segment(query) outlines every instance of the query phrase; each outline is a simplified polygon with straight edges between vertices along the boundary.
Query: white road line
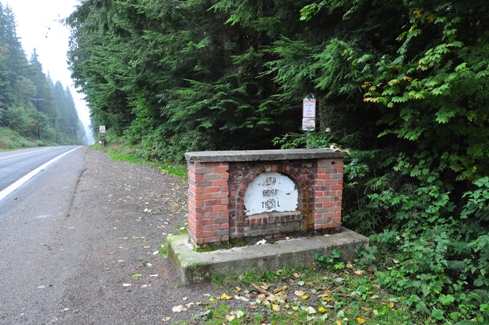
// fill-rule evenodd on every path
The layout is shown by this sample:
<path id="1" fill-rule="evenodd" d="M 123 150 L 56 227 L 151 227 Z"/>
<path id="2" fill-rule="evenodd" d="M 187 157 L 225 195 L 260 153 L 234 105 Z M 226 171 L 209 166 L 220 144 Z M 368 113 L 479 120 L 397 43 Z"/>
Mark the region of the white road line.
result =
<path id="1" fill-rule="evenodd" d="M 77 147 L 56 157 L 34 170 L 24 176 L 0 192 L 0 201 L 4 200 L 3 199 L 14 191 L 25 183 L 34 176 L 45 168 L 59 159 L 77 149 L 79 148 Z"/>
<path id="2" fill-rule="evenodd" d="M 20 156 L 29 154 L 33 154 L 38 153 L 44 151 L 54 149 L 52 148 L 44 148 L 46 149 L 42 149 L 33 151 L 25 152 L 27 153 L 22 153 L 10 156 L 0 158 L 0 160 L 3 160 Z"/>

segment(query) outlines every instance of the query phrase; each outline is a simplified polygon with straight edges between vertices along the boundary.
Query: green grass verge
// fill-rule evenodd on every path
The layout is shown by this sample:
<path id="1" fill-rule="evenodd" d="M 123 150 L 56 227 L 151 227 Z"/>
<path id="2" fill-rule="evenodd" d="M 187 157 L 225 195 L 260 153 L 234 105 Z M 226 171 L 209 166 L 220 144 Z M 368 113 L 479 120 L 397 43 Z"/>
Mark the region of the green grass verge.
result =
<path id="1" fill-rule="evenodd" d="M 107 144 L 104 148 L 101 144 L 97 143 L 93 145 L 92 144 L 91 148 L 99 151 L 107 153 L 109 157 L 115 161 L 126 161 L 131 163 L 150 166 L 154 167 L 158 167 L 167 172 L 181 179 L 186 180 L 187 178 L 187 165 L 181 165 L 165 163 L 155 160 L 148 159 L 144 157 L 140 154 L 141 151 L 136 147 L 135 147 L 120 143 Z"/>
<path id="2" fill-rule="evenodd" d="M 312 269 L 284 267 L 275 271 L 267 271 L 262 274 L 247 272 L 240 276 L 216 276 L 215 284 L 221 286 L 222 292 L 221 296 L 209 297 L 204 303 L 207 311 L 195 315 L 191 320 L 179 322 L 178 324 L 202 324 L 213 325 L 228 324 L 232 325 L 259 324 L 295 325 L 300 324 L 324 324 L 341 325 L 364 324 L 368 325 L 385 324 L 405 325 L 412 324 L 440 324 L 428 314 L 416 311 L 406 304 L 407 298 L 394 296 L 375 282 L 376 278 L 374 272 L 351 263 L 345 263 L 342 269 L 316 268 Z"/>
<path id="3" fill-rule="evenodd" d="M 413 299 L 413 295 L 401 292 L 394 295 L 389 289 L 392 283 L 385 284 L 381 279 L 390 272 L 390 268 L 378 268 L 360 253 L 354 262 L 343 262 L 339 260 L 340 256 L 333 251 L 330 257 L 316 255 L 315 268 L 293 268 L 284 266 L 280 270 L 260 272 L 245 272 L 241 275 L 214 275 L 213 282 L 223 292 L 217 296 L 209 296 L 203 304 L 206 310 L 195 315 L 189 320 L 180 322 L 177 324 L 206 324 L 210 325 L 227 324 L 234 325 L 257 324 L 283 324 L 287 325 L 304 324 L 316 324 L 351 325 L 355 324 L 376 325 L 392 324 L 399 325 L 421 325 L 452 324 L 456 325 L 487 324 L 486 318 L 481 315 L 478 316 L 447 314 L 443 303 L 428 309 L 419 299 Z"/>
<path id="4" fill-rule="evenodd" d="M 9 151 L 12 149 L 28 148 L 33 147 L 38 147 L 44 145 L 44 143 L 38 140 L 31 139 L 27 139 L 23 137 L 18 133 L 8 128 L 0 127 L 0 151 Z"/>

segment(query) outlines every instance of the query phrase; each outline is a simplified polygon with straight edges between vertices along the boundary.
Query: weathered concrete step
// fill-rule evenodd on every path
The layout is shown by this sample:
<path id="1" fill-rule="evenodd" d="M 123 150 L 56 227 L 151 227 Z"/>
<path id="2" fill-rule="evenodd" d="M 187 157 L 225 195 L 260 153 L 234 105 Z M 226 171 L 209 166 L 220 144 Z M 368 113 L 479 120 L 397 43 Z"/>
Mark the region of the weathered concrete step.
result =
<path id="1" fill-rule="evenodd" d="M 314 267 L 316 253 L 329 257 L 334 249 L 341 252 L 341 261 L 353 260 L 355 256 L 355 250 L 362 246 L 368 246 L 368 238 L 343 227 L 341 232 L 336 234 L 310 238 L 301 238 L 279 241 L 273 244 L 267 244 L 242 247 L 205 252 L 195 252 L 189 242 L 188 235 L 177 235 L 168 237 L 168 255 L 176 270 L 180 275 L 184 285 L 210 282 L 215 274 L 229 275 L 234 274 L 241 274 L 246 271 L 253 271 L 257 272 L 269 270 L 278 270 L 284 265 L 292 267 Z"/>

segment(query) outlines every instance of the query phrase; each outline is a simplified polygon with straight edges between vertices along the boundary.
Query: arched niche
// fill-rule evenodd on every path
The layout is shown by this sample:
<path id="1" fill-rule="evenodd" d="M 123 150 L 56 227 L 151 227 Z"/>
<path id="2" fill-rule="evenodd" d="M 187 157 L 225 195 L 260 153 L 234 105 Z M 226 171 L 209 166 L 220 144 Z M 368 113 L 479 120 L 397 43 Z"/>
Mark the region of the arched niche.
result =
<path id="1" fill-rule="evenodd" d="M 245 216 L 249 216 L 254 215 L 275 212 L 288 212 L 297 211 L 299 208 L 299 196 L 297 187 L 294 181 L 287 176 L 277 172 L 265 172 L 260 174 L 249 184 L 244 196 Z"/>

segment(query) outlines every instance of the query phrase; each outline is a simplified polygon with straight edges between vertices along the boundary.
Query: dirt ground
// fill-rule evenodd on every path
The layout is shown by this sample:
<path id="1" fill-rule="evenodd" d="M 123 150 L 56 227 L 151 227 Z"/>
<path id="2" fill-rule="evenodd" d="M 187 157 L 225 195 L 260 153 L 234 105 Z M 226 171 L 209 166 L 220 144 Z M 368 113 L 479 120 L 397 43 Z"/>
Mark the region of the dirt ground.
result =
<path id="1" fill-rule="evenodd" d="M 90 149 L 86 157 L 86 169 L 80 180 L 73 204 L 71 220 L 86 231 L 79 232 L 79 239 L 89 243 L 89 250 L 78 269 L 79 273 L 66 280 L 67 292 L 59 303 L 67 311 L 59 316 L 59 323 L 70 324 L 160 324 L 190 318 L 204 310 L 204 306 L 199 305 L 205 298 L 204 294 L 217 294 L 214 287 L 210 285 L 183 286 L 170 261 L 158 252 L 166 237 L 185 224 L 187 216 L 187 187 L 183 181 L 156 168 L 132 164 L 125 162 L 114 162 L 104 154 Z M 186 312 L 176 313 L 171 310 L 178 305 L 190 305 Z"/>

